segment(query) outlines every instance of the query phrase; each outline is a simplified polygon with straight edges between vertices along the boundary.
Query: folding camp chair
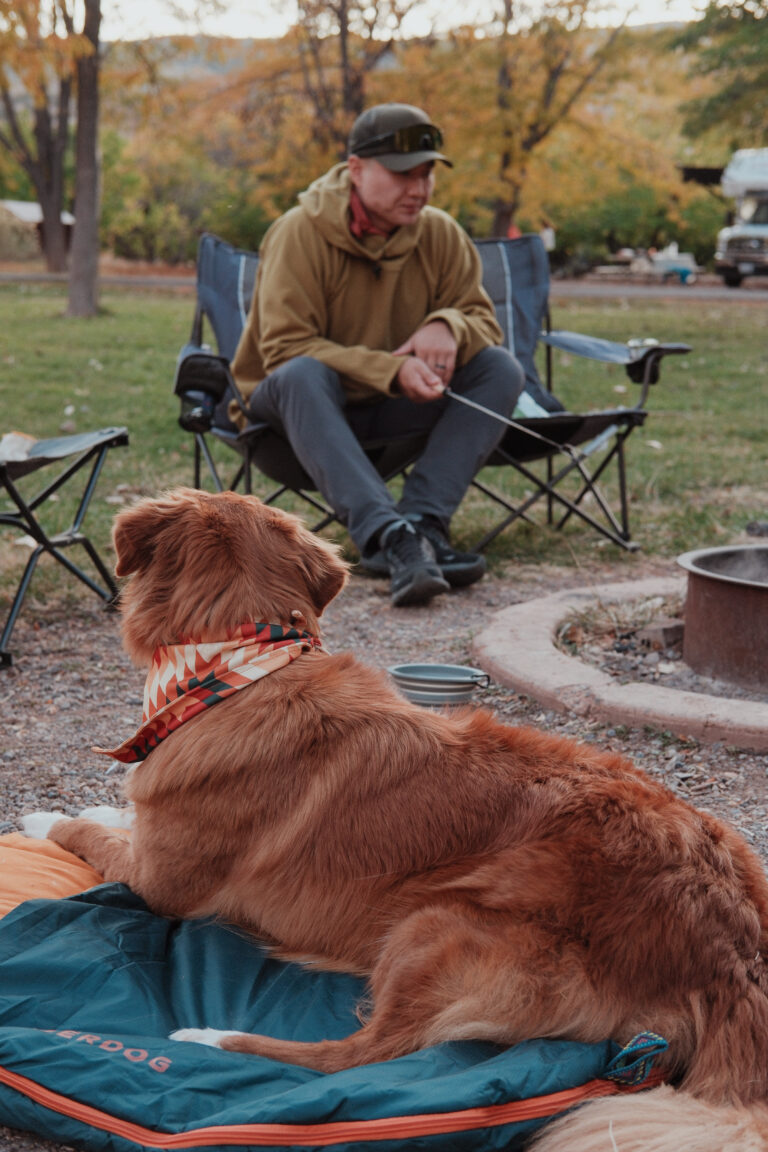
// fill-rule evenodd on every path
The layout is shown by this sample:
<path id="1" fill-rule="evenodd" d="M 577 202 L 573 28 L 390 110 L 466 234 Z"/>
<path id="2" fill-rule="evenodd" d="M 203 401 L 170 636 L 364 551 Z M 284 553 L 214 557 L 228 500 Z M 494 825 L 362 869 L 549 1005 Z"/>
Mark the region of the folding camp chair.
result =
<path id="1" fill-rule="evenodd" d="M 514 350 L 526 373 L 526 391 L 544 412 L 516 419 L 488 464 L 511 467 L 524 477 L 530 491 L 518 504 L 486 483 L 481 473 L 472 485 L 504 510 L 501 520 L 474 545 L 480 551 L 517 519 L 530 521 L 529 510 L 540 501 L 545 502 L 547 523 L 561 529 L 574 514 L 612 542 L 630 551 L 640 546 L 631 540 L 626 473 L 625 444 L 633 430 L 645 423 L 649 388 L 659 380 L 661 361 L 665 355 L 688 353 L 691 347 L 681 343 L 659 343 L 654 340 L 634 340 L 624 344 L 569 332 L 549 330 L 549 263 L 542 241 L 536 234 L 515 239 L 477 241 L 484 269 L 483 283 L 493 301 L 506 345 Z M 569 413 L 555 396 L 552 356 L 553 347 L 580 357 L 623 366 L 640 393 L 634 406 L 583 413 Z M 611 465 L 616 467 L 618 482 L 618 507 L 612 507 L 599 482 Z M 545 344 L 545 386 L 541 381 L 534 357 L 537 343 Z M 558 520 L 554 518 L 555 507 L 563 509 Z"/>
<path id="2" fill-rule="evenodd" d="M 333 512 L 313 491 L 313 485 L 292 452 L 288 443 L 265 424 L 250 422 L 239 432 L 228 419 L 228 408 L 231 401 L 243 405 L 229 368 L 248 314 L 258 265 L 258 253 L 235 248 L 211 233 L 201 235 L 198 248 L 196 285 L 197 299 L 189 343 L 182 349 L 178 359 L 174 390 L 181 402 L 179 425 L 194 436 L 194 487 L 202 487 L 203 462 L 216 491 L 235 490 L 241 485 L 250 494 L 254 467 L 279 485 L 264 498 L 266 503 L 273 503 L 288 490 L 303 494 L 306 501 L 321 513 L 321 518 L 313 527 L 317 531 L 335 519 Z M 228 482 L 223 479 L 208 440 L 209 436 L 234 450 L 241 458 Z M 206 324 L 210 327 L 216 346 L 216 353 L 206 341 Z"/>
<path id="3" fill-rule="evenodd" d="M 530 519 L 529 510 L 539 499 L 545 499 L 549 524 L 556 504 L 565 507 L 557 528 L 575 515 L 623 548 L 635 548 L 630 536 L 624 446 L 632 430 L 644 423 L 649 387 L 658 380 L 660 362 L 665 354 L 689 351 L 688 345 L 647 342 L 620 344 L 571 333 L 548 332 L 549 264 L 540 237 L 531 235 L 514 240 L 477 241 L 483 267 L 483 283 L 493 302 L 507 348 L 512 349 L 525 370 L 527 395 L 543 415 L 519 418 L 488 464 L 514 467 L 536 490 L 518 506 L 477 477 L 473 486 L 504 510 L 501 521 L 474 546 L 480 550 L 517 518 Z M 194 435 L 194 484 L 200 488 L 203 460 L 217 490 L 242 484 L 250 492 L 252 467 L 280 485 L 265 498 L 270 504 L 290 489 L 322 514 L 314 529 L 318 530 L 336 518 L 314 491 L 312 482 L 298 463 L 285 439 L 263 424 L 250 424 L 239 433 L 229 425 L 225 414 L 230 401 L 242 404 L 228 368 L 248 313 L 258 264 L 258 254 L 237 249 L 208 233 L 200 239 L 197 267 L 197 301 L 190 342 L 179 355 L 174 389 L 181 401 L 180 425 Z M 564 411 L 552 388 L 552 347 L 625 367 L 631 379 L 640 384 L 640 396 L 635 406 L 579 415 Z M 411 441 L 377 446 L 369 452 L 385 480 L 403 471 L 419 452 L 422 443 Z M 227 486 L 222 480 L 207 441 L 208 434 L 237 451 L 242 460 Z M 597 482 L 614 460 L 619 472 L 619 507 L 617 516 Z M 546 344 L 546 388 L 542 383 L 534 360 L 538 341 Z M 212 329 L 218 353 L 202 343 L 206 321 Z M 564 483 L 574 475 L 580 482 L 577 492 L 569 494 Z M 531 466 L 541 461 L 542 476 Z"/>
<path id="4" fill-rule="evenodd" d="M 233 399 L 248 418 L 229 368 L 249 310 L 258 264 L 258 254 L 235 248 L 212 234 L 204 234 L 199 241 L 197 264 L 197 299 L 190 340 L 179 354 L 174 389 L 181 402 L 180 426 L 194 435 L 194 486 L 201 487 L 203 461 L 216 491 L 241 487 L 248 494 L 251 490 L 253 468 L 278 486 L 261 498 L 269 505 L 287 493 L 292 492 L 321 515 L 311 528 L 318 531 L 336 519 L 334 512 L 322 499 L 285 439 L 264 423 L 250 422 L 239 432 L 231 424 L 226 414 Z M 393 443 L 366 444 L 366 453 L 386 481 L 399 473 L 416 457 L 424 438 L 401 439 Z M 240 454 L 240 464 L 225 484 L 207 439 L 208 435 Z M 206 323 L 211 328 L 216 344 L 216 354 L 204 341 Z"/>
<path id="5" fill-rule="evenodd" d="M 0 637 L 0 667 L 11 665 L 12 657 L 9 647 L 12 632 L 38 561 L 44 553 L 49 554 L 105 601 L 112 602 L 117 594 L 117 586 L 90 539 L 84 535 L 81 529 L 108 451 L 112 448 L 129 444 L 126 428 L 108 428 L 102 430 L 44 440 L 28 440 L 13 436 L 13 445 L 0 454 L 0 488 L 4 489 L 14 507 L 15 511 L 0 511 L 0 526 L 6 525 L 19 529 L 31 538 L 34 544 L 14 597 Z M 65 530 L 50 534 L 41 523 L 40 514 L 46 503 L 66 484 L 83 470 L 84 485 L 71 525 Z M 38 470 L 61 465 L 61 471 L 32 497 L 25 497 L 17 482 Z M 106 587 L 101 586 L 86 572 L 70 560 L 63 550 L 75 544 L 82 545 Z"/>

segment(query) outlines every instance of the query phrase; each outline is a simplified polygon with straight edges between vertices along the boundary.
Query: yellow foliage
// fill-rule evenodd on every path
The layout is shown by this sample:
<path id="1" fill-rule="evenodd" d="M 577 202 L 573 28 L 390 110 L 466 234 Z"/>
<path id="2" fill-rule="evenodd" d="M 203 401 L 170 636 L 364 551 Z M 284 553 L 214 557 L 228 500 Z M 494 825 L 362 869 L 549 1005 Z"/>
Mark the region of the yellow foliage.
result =
<path id="1" fill-rule="evenodd" d="M 678 106 L 711 82 L 688 77 L 688 61 L 671 47 L 667 32 L 595 28 L 589 22 L 600 0 L 544 0 L 543 6 L 510 5 L 487 24 L 458 27 L 443 35 L 407 41 L 398 36 L 403 14 L 419 0 L 372 0 L 364 6 L 354 0 L 300 0 L 303 19 L 278 41 L 215 41 L 207 47 L 217 67 L 202 59 L 200 40 L 182 39 L 110 49 L 103 74 L 103 121 L 130 141 L 130 155 L 146 196 L 168 187 L 173 167 L 206 192 L 258 210 L 259 219 L 272 220 L 294 202 L 297 193 L 343 155 L 345 138 L 357 111 L 376 102 L 400 100 L 424 106 L 442 128 L 455 168 L 439 170 L 435 200 L 478 236 L 503 229 L 512 218 L 535 228 L 573 207 L 623 195 L 629 179 L 637 179 L 671 204 L 673 218 L 697 192 L 681 182 L 677 164 L 696 160 L 682 134 Z M 3 47 L 11 21 L 18 62 L 28 53 L 27 68 L 65 66 L 79 49 L 77 38 L 41 28 L 39 0 L 0 0 L 0 67 L 10 59 Z M 33 67 L 33 35 L 44 48 Z M 26 42 L 19 31 L 30 20 Z"/>
<path id="2" fill-rule="evenodd" d="M 12 73 L 39 105 L 44 99 L 44 86 L 51 75 L 59 78 L 71 76 L 78 59 L 91 53 L 94 49 L 86 37 L 76 31 L 72 12 L 66 3 L 60 2 L 50 6 L 42 4 L 40 0 L 0 0 L 0 84 L 6 86 Z"/>

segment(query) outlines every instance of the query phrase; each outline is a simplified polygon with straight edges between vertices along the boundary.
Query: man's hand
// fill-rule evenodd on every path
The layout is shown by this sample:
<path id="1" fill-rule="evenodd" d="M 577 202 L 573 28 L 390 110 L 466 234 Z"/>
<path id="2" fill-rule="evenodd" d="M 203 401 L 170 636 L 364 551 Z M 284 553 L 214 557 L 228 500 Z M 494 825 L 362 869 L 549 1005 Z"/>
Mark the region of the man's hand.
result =
<path id="1" fill-rule="evenodd" d="M 401 393 L 414 403 L 421 403 L 428 402 L 439 398 L 443 393 L 445 387 L 440 377 L 433 372 L 424 361 L 417 357 L 412 355 L 402 365 L 398 373 L 397 379 Z"/>
<path id="2" fill-rule="evenodd" d="M 402 391 L 412 399 L 426 400 L 435 398 L 440 392 L 434 383 L 430 384 L 436 378 L 443 387 L 449 384 L 455 368 L 457 349 L 457 343 L 448 325 L 441 320 L 437 320 L 425 325 L 414 333 L 407 341 L 394 351 L 394 355 L 408 355 L 428 369 L 428 375 L 422 374 L 418 397 L 410 394 L 408 390 L 409 382 L 404 380 L 402 368 L 398 378 Z M 429 387 L 429 395 L 425 394 L 424 387 Z M 405 373 L 410 377 L 412 373 Z"/>

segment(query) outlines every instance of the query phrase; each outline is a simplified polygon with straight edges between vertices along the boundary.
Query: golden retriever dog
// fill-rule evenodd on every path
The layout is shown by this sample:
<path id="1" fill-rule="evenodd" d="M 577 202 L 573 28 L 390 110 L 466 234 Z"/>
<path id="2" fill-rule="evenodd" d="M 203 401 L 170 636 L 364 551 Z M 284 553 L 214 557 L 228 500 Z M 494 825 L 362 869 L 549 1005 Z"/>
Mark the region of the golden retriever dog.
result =
<path id="1" fill-rule="evenodd" d="M 336 549 L 310 534 L 297 519 L 245 496 L 179 489 L 119 513 L 114 530 L 118 577 L 129 577 L 122 596 L 122 630 L 126 649 L 157 686 L 164 651 L 211 651 L 255 622 L 281 636 L 301 634 L 299 653 L 150 739 L 125 788 L 136 819 L 131 837 L 87 819 L 59 820 L 49 834 L 112 881 L 126 882 L 158 914 L 176 917 L 217 916 L 263 939 L 280 956 L 367 976 L 370 990 L 360 1028 L 345 1039 L 306 1043 L 207 1029 L 178 1036 L 332 1072 L 394 1057 L 443 1041 L 482 1039 L 509 1045 L 532 1037 L 625 1042 L 640 1031 L 658 1032 L 670 1042 L 662 1062 L 683 1119 L 687 1092 L 692 1107 L 757 1105 L 747 1115 L 756 1120 L 768 1095 L 768 888 L 760 862 L 734 830 L 676 797 L 621 756 L 525 727 L 506 726 L 478 707 L 444 714 L 425 710 L 401 698 L 385 674 L 346 654 L 330 654 L 317 645 L 320 615 L 348 578 Z M 647 1147 L 608 1139 L 610 1118 L 588 1148 Z M 591 1115 L 589 1106 L 566 1121 L 558 1147 L 574 1150 L 567 1126 Z"/>

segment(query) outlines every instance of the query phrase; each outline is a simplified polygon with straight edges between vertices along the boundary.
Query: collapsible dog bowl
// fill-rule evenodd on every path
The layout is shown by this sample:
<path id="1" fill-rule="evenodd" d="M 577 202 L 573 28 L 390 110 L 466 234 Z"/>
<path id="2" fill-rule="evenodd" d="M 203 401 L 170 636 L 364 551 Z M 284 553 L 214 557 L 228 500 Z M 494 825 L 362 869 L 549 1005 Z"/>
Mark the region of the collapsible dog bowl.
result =
<path id="1" fill-rule="evenodd" d="M 435 707 L 464 704 L 471 700 L 476 688 L 489 686 L 490 676 L 474 667 L 440 664 L 407 664 L 393 666 L 388 669 L 396 684 L 406 698 L 418 704 Z"/>

